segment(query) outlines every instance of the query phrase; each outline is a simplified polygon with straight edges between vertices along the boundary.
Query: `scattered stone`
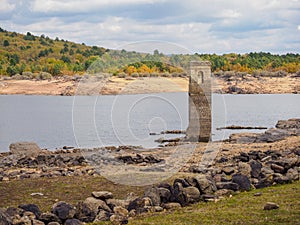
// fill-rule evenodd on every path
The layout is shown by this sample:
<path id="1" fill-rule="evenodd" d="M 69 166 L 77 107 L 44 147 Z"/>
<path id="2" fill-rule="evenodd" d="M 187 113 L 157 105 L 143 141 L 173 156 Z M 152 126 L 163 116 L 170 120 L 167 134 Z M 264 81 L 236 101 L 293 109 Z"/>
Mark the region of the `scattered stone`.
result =
<path id="1" fill-rule="evenodd" d="M 128 210 L 120 206 L 116 206 L 116 208 L 115 206 L 113 210 L 114 212 L 114 213 L 118 215 L 123 217 L 127 217 L 129 212 L 128 211 Z"/>
<path id="2" fill-rule="evenodd" d="M 267 202 L 264 207 L 264 210 L 272 210 L 280 208 L 278 207 L 280 206 L 275 203 L 271 202 Z"/>
<path id="3" fill-rule="evenodd" d="M 98 210 L 101 209 L 102 209 L 108 212 L 111 212 L 111 209 L 109 207 L 103 200 L 97 199 L 93 197 L 87 197 L 89 198 L 85 199 L 84 203 L 97 214 L 98 214 Z"/>
<path id="4" fill-rule="evenodd" d="M 228 189 L 234 191 L 238 191 L 239 189 L 239 185 L 237 183 L 229 182 L 217 182 L 216 185 L 218 189 Z"/>
<path id="5" fill-rule="evenodd" d="M 60 223 L 56 222 L 52 222 L 48 223 L 48 225 L 60 225 Z"/>
<path id="6" fill-rule="evenodd" d="M 261 163 L 257 161 L 252 160 L 250 161 L 251 173 L 250 173 L 252 178 L 258 178 L 259 176 L 261 171 L 262 165 Z"/>
<path id="7" fill-rule="evenodd" d="M 251 187 L 251 183 L 248 177 L 244 175 L 240 174 L 234 174 L 232 178 L 232 181 L 237 184 L 238 184 L 239 188 L 239 190 L 244 191 L 249 191 Z"/>
<path id="8" fill-rule="evenodd" d="M 232 195 L 233 191 L 228 189 L 221 189 L 217 190 L 214 194 L 215 196 L 220 197 L 227 196 L 227 197 L 231 195 Z"/>
<path id="9" fill-rule="evenodd" d="M 181 205 L 179 203 L 175 202 L 171 202 L 163 204 L 163 208 L 168 209 L 166 210 L 171 210 L 179 208 L 181 208 Z"/>
<path id="10" fill-rule="evenodd" d="M 52 207 L 52 213 L 53 213 L 58 216 L 59 219 L 63 221 L 67 220 L 68 219 L 72 219 L 74 216 L 76 212 L 76 211 L 73 206 L 65 202 L 56 202 Z"/>
<path id="11" fill-rule="evenodd" d="M 271 163 L 271 168 L 274 172 L 283 174 L 285 170 L 284 167 L 278 165 L 273 163 L 272 165 Z"/>
<path id="12" fill-rule="evenodd" d="M 94 191 L 93 193 L 92 191 L 92 196 L 98 199 L 104 200 L 108 199 L 112 199 L 113 198 L 113 194 L 111 192 L 105 191 L 97 191 L 99 192 Z"/>
<path id="13" fill-rule="evenodd" d="M 110 215 L 110 213 L 104 210 L 99 210 L 99 212 L 96 217 L 94 221 L 95 222 L 104 221 L 108 221 L 110 218 L 111 213 Z"/>
<path id="14" fill-rule="evenodd" d="M 253 195 L 255 196 L 258 197 L 256 196 L 261 196 L 263 194 L 260 192 L 258 192 Z"/>
<path id="15" fill-rule="evenodd" d="M 79 202 L 76 206 L 76 213 L 74 217 L 79 220 L 83 222 L 90 223 L 88 222 L 93 222 L 96 217 L 96 215 L 95 211 L 91 208 L 90 209 L 89 205 L 83 202 Z"/>
<path id="16" fill-rule="evenodd" d="M 42 193 L 32 193 L 29 195 L 34 196 L 44 196 L 44 194 Z"/>
<path id="17" fill-rule="evenodd" d="M 199 201 L 200 199 L 200 191 L 195 187 L 187 187 L 183 189 L 185 190 L 184 191 L 186 194 L 188 203 L 194 203 Z"/>
<path id="18" fill-rule="evenodd" d="M 11 225 L 12 223 L 12 221 L 8 213 L 6 213 L 4 209 L 0 208 L 0 224 L 3 225 Z"/>
<path id="19" fill-rule="evenodd" d="M 37 217 L 35 218 L 39 218 L 41 214 L 41 212 L 38 206 L 34 204 L 25 204 L 23 205 L 19 205 L 19 208 L 23 209 L 24 211 L 28 211 L 34 213 L 34 215 Z"/>
<path id="20" fill-rule="evenodd" d="M 68 219 L 65 221 L 65 225 L 83 225 L 83 224 L 80 220 L 76 219 L 72 218 L 74 219 Z"/>
<path id="21" fill-rule="evenodd" d="M 234 167 L 227 166 L 229 167 L 225 167 L 222 169 L 222 173 L 223 172 L 227 175 L 229 175 L 235 172 L 235 171 Z"/>
<path id="22" fill-rule="evenodd" d="M 61 221 L 55 214 L 51 213 L 42 213 L 39 219 L 40 220 L 46 224 L 48 224 L 52 222 L 56 222 L 60 224 L 61 222 Z"/>
<path id="23" fill-rule="evenodd" d="M 32 225 L 45 225 L 45 223 L 39 220 L 33 219 L 32 221 Z"/>

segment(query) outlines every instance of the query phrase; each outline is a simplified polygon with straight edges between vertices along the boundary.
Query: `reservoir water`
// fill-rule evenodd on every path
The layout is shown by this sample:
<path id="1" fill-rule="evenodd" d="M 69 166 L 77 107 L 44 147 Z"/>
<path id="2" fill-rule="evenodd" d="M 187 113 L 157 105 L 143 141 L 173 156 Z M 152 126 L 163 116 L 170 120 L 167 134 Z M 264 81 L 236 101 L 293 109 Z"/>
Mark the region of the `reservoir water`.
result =
<path id="1" fill-rule="evenodd" d="M 167 93 L 107 96 L 34 96 L 14 95 L 0 96 L 0 152 L 8 151 L 10 143 L 21 141 L 32 141 L 37 143 L 40 147 L 50 149 L 60 148 L 66 146 L 88 147 L 130 145 L 141 145 L 145 147 L 155 147 L 159 144 L 153 141 L 160 138 L 172 138 L 177 136 L 171 135 L 149 135 L 149 133 L 159 133 L 165 130 L 185 130 L 188 125 L 188 94 L 183 92 Z M 216 130 L 216 128 L 231 125 L 274 127 L 278 120 L 300 117 L 300 95 L 287 94 L 253 95 L 229 95 L 213 94 L 213 140 L 219 140 L 226 139 L 231 133 L 242 132 L 250 132 L 243 130 Z M 265 130 L 251 130 L 251 132 L 262 132 Z"/>

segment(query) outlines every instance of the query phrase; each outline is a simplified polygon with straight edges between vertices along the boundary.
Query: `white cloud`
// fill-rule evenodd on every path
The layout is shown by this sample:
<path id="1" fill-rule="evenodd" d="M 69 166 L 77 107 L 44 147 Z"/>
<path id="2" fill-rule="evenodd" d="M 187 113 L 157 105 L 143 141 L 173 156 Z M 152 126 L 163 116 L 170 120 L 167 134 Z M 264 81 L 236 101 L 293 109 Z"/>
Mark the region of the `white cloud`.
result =
<path id="1" fill-rule="evenodd" d="M 9 1 L 7 0 L 0 0 L 0 12 L 2 13 L 6 13 L 11 11 L 14 10 L 15 6 L 15 4 L 7 2 Z"/>
<path id="2" fill-rule="evenodd" d="M 7 7 L 14 11 L 1 22 L 1 26 L 5 25 L 6 29 L 24 32 L 30 31 L 38 35 L 43 34 L 53 37 L 58 37 L 72 41 L 111 48 L 118 48 L 118 46 L 134 42 L 144 43 L 144 40 L 157 40 L 161 43 L 176 43 L 194 52 L 214 52 L 218 53 L 231 52 L 267 51 L 278 53 L 283 52 L 300 52 L 300 44 L 298 39 L 300 27 L 299 22 L 300 0 L 241 0 L 188 0 L 184 1 L 180 0 L 88 0 L 84 1 L 78 0 L 46 0 L 42 1 L 34 0 L 14 0 L 8 1 L 0 0 Z"/>
<path id="3" fill-rule="evenodd" d="M 39 0 L 35 0 L 32 4 L 32 10 L 36 12 L 84 12 L 107 6 L 117 6 L 131 4 L 141 4 L 150 3 L 152 4 L 159 1 L 160 0 L 104 0 L 84 0 L 86 1 L 78 0 L 63 0 L 65 1 L 57 0 L 45 0 L 41 1 Z"/>

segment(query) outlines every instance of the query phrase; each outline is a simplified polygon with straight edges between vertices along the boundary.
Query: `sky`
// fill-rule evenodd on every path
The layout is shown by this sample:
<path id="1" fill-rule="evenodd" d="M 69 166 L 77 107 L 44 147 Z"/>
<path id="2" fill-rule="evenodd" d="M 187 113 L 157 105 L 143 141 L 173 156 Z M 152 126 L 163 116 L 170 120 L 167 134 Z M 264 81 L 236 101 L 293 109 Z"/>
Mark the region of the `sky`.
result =
<path id="1" fill-rule="evenodd" d="M 58 37 L 62 39 L 90 45 L 95 45 L 111 49 L 121 49 L 141 51 L 151 51 L 156 48 L 165 53 L 214 53 L 221 54 L 234 52 L 239 53 L 258 52 L 262 51 L 277 54 L 291 53 L 300 53 L 300 0 L 83 0 L 0 0 L 0 27 L 10 31 L 24 33 L 28 31 L 38 36 L 44 34 L 52 38 Z"/>

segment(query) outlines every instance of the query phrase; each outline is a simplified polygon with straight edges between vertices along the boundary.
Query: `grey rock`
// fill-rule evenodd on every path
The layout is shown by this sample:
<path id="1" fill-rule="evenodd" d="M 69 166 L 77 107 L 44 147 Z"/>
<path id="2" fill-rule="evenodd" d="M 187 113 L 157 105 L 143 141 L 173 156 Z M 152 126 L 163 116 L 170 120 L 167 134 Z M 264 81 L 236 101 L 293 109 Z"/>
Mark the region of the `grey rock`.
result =
<path id="1" fill-rule="evenodd" d="M 96 219 L 96 214 L 94 210 L 87 204 L 83 202 L 79 202 L 76 206 L 76 213 L 74 217 L 79 220 L 83 222 L 89 223 L 90 222 L 94 221 L 95 217 Z"/>
<path id="2" fill-rule="evenodd" d="M 36 143 L 32 142 L 18 142 L 10 144 L 9 148 L 11 153 L 17 155 L 34 156 L 35 156 L 41 153 L 42 152 L 38 145 Z"/>
<path id="3" fill-rule="evenodd" d="M 238 191 L 239 189 L 239 185 L 237 183 L 229 182 L 217 182 L 216 185 L 218 189 L 230 189 L 228 190 Z"/>
<path id="4" fill-rule="evenodd" d="M 163 208 L 168 209 L 166 210 L 171 210 L 181 208 L 181 205 L 179 203 L 175 202 L 171 202 L 163 204 Z"/>
<path id="5" fill-rule="evenodd" d="M 118 199 L 108 199 L 107 198 L 106 203 L 112 210 L 115 206 L 121 206 L 125 208 L 127 208 L 129 203 L 129 202 L 124 200 Z"/>
<path id="6" fill-rule="evenodd" d="M 0 225 L 12 225 L 12 221 L 9 215 L 8 216 L 8 212 L 7 214 L 4 209 L 0 208 Z"/>
<path id="7" fill-rule="evenodd" d="M 22 204 L 24 205 L 19 205 L 19 208 L 23 209 L 24 211 L 28 211 L 34 213 L 34 215 L 37 217 L 35 218 L 39 218 L 39 217 L 41 214 L 41 212 L 38 206 L 34 204 Z"/>
<path id="8" fill-rule="evenodd" d="M 198 175 L 194 177 L 196 183 L 196 187 L 200 190 L 201 194 L 210 194 L 217 190 L 215 182 L 210 179 L 206 178 L 208 177 L 204 175 Z"/>
<path id="9" fill-rule="evenodd" d="M 80 220 L 76 219 L 72 218 L 74 219 L 68 219 L 65 221 L 65 225 L 83 225 L 83 224 Z"/>
<path id="10" fill-rule="evenodd" d="M 49 224 L 51 222 L 56 222 L 60 224 L 61 222 L 61 221 L 55 214 L 51 213 L 42 213 L 39 218 L 39 220 L 40 220 L 46 224 Z"/>
<path id="11" fill-rule="evenodd" d="M 234 174 L 232 178 L 232 182 L 233 182 L 239 185 L 239 190 L 244 191 L 249 191 L 251 187 L 251 183 L 248 177 L 244 175 L 240 174 Z"/>
<path id="12" fill-rule="evenodd" d="M 129 203 L 128 210 L 129 212 L 133 210 L 135 210 L 136 214 L 140 214 L 148 211 L 143 207 L 145 207 L 144 203 L 145 204 L 144 200 L 141 198 L 137 198 L 133 200 Z"/>
<path id="13" fill-rule="evenodd" d="M 113 198 L 113 194 L 111 192 L 105 191 L 94 191 L 93 193 L 92 191 L 92 196 L 98 199 L 104 200 L 108 199 L 112 199 Z"/>
<path id="14" fill-rule="evenodd" d="M 154 206 L 159 206 L 161 202 L 160 197 L 160 193 L 158 188 L 151 188 L 147 190 L 146 190 L 144 194 L 145 197 L 149 197 L 151 199 Z"/>
<path id="15" fill-rule="evenodd" d="M 264 207 L 264 210 L 272 210 L 280 208 L 278 207 L 280 206 L 275 203 L 271 202 L 267 202 Z"/>
<path id="16" fill-rule="evenodd" d="M 186 192 L 185 192 L 182 184 L 178 182 L 174 184 L 174 189 L 171 197 L 171 201 L 173 202 L 177 202 L 181 204 L 181 206 L 185 206 L 188 205 L 188 198 Z"/>
<path id="17" fill-rule="evenodd" d="M 68 219 L 72 219 L 74 216 L 76 212 L 75 208 L 71 205 L 65 202 L 56 202 L 52 207 L 52 213 L 53 213 L 58 216 L 59 219 L 63 221 L 64 221 Z"/>
<path id="18" fill-rule="evenodd" d="M 8 208 L 7 208 L 5 212 L 12 218 L 13 217 L 17 215 L 21 215 L 20 216 L 24 213 L 24 210 L 19 208 L 10 207 Z"/>
<path id="19" fill-rule="evenodd" d="M 287 171 L 286 175 L 290 181 L 291 180 L 294 181 L 299 180 L 299 173 L 297 169 L 295 168 L 291 168 Z"/>
<path id="20" fill-rule="evenodd" d="M 225 196 L 229 196 L 234 192 L 232 190 L 226 189 L 220 189 L 218 190 L 213 194 L 218 197 Z"/>
<path id="21" fill-rule="evenodd" d="M 273 181 L 278 184 L 284 184 L 289 183 L 293 180 L 290 179 L 286 176 L 279 173 L 275 173 L 274 176 L 274 177 Z"/>
<path id="22" fill-rule="evenodd" d="M 252 178 L 258 178 L 259 176 L 261 171 L 262 165 L 261 163 L 257 161 L 252 160 L 250 161 L 251 173 L 250 173 Z"/>
<path id="23" fill-rule="evenodd" d="M 111 209 L 109 207 L 103 200 L 97 199 L 93 197 L 87 197 L 89 198 L 85 199 L 84 203 L 90 208 L 97 214 L 98 214 L 99 209 L 102 209 L 108 212 L 111 212 Z"/>
<path id="24" fill-rule="evenodd" d="M 227 166 L 223 168 L 222 171 L 223 172 L 227 175 L 229 175 L 235 172 L 235 168 L 230 166 Z"/>
<path id="25" fill-rule="evenodd" d="M 247 163 L 243 162 L 239 162 L 238 165 L 238 169 L 239 173 L 244 175 L 250 178 L 251 176 L 251 166 Z"/>
<path id="26" fill-rule="evenodd" d="M 48 225 L 60 225 L 60 223 L 56 222 L 52 222 L 48 223 Z"/>
<path id="27" fill-rule="evenodd" d="M 45 223 L 39 220 L 33 219 L 32 221 L 32 225 L 45 225 Z"/>
<path id="28" fill-rule="evenodd" d="M 128 210 L 120 206 L 116 206 L 116 208 L 115 206 L 113 210 L 114 212 L 114 213 L 118 215 L 123 217 L 127 217 L 129 213 Z"/>
<path id="29" fill-rule="evenodd" d="M 162 203 L 166 203 L 170 201 L 171 195 L 171 194 L 170 190 L 166 188 L 161 187 L 159 188 L 158 189 L 159 195 Z"/>
<path id="30" fill-rule="evenodd" d="M 185 190 L 184 191 L 186 194 L 188 203 L 194 203 L 199 201 L 200 199 L 200 191 L 195 187 L 187 187 L 183 189 Z"/>
<path id="31" fill-rule="evenodd" d="M 99 211 L 94 221 L 95 222 L 104 221 L 108 221 L 110 217 L 111 214 L 108 212 L 104 210 L 99 210 Z"/>
<path id="32" fill-rule="evenodd" d="M 272 165 L 271 163 L 271 168 L 274 172 L 283 174 L 285 171 L 284 167 L 281 166 L 273 163 Z"/>

